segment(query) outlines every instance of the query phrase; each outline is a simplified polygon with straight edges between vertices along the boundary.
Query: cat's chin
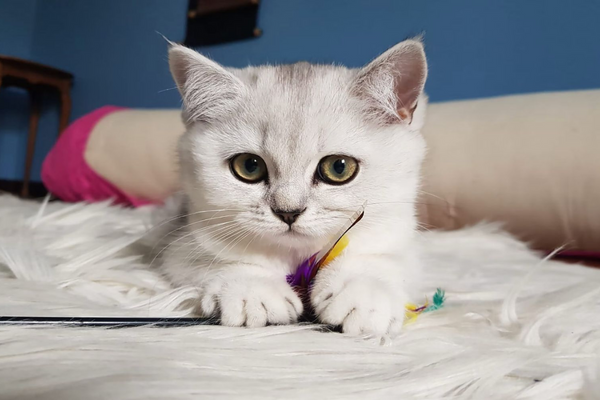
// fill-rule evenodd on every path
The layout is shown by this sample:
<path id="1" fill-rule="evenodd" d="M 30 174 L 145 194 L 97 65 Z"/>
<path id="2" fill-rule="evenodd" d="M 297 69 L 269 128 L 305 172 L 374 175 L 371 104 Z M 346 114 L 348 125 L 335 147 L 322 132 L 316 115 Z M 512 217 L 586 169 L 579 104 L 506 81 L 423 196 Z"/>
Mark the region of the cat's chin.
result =
<path id="1" fill-rule="evenodd" d="M 277 246 L 293 249 L 299 252 L 313 252 L 319 249 L 328 241 L 328 237 L 316 236 L 312 233 L 305 232 L 301 228 L 281 230 L 270 235 L 271 236 L 270 240 Z"/>
<path id="2" fill-rule="evenodd" d="M 283 233 L 284 238 L 289 238 L 298 240 L 314 240 L 314 238 L 312 235 L 308 235 L 304 233 L 297 231 L 298 230 L 289 229 Z"/>
<path id="3" fill-rule="evenodd" d="M 277 240 L 290 241 L 298 240 L 303 241 L 313 241 L 316 239 L 311 235 L 309 235 L 297 229 L 290 229 L 284 230 L 275 234 L 274 236 Z"/>

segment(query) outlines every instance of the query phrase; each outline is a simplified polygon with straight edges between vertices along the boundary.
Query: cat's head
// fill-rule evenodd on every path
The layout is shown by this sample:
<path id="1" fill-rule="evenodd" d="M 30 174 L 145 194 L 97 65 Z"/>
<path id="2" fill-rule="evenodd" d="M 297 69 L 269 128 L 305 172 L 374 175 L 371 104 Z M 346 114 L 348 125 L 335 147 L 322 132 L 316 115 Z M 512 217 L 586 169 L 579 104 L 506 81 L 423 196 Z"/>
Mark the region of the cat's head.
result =
<path id="1" fill-rule="evenodd" d="M 309 248 L 329 239 L 356 209 L 366 201 L 373 206 L 367 208 L 366 218 L 375 223 L 405 218 L 407 229 L 414 229 L 414 205 L 425 146 L 419 132 L 424 120 L 425 98 L 422 93 L 427 74 L 426 58 L 420 40 L 408 40 L 398 44 L 361 69 L 303 63 L 289 65 L 249 67 L 242 69 L 225 68 L 190 49 L 175 44 L 169 50 L 170 67 L 183 99 L 183 114 L 188 130 L 179 144 L 183 188 L 190 199 L 190 211 L 200 219 L 215 215 L 211 210 L 223 210 L 213 222 L 233 221 L 264 242 Z M 215 228 L 215 234 L 227 230 Z"/>

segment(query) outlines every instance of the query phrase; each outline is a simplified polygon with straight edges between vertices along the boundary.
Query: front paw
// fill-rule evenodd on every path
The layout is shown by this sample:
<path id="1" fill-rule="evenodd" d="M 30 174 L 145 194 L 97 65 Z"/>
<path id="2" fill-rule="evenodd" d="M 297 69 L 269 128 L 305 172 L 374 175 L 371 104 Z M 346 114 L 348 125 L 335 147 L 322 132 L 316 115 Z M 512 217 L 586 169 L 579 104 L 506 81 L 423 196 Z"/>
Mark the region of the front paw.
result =
<path id="1" fill-rule="evenodd" d="M 342 282 L 333 283 L 325 281 L 317 282 L 311 294 L 311 302 L 318 317 L 321 322 L 342 327 L 343 332 L 352 335 L 362 335 L 380 337 L 387 335 L 394 336 L 400 332 L 404 319 L 404 310 L 405 302 L 402 296 L 394 295 L 385 283 L 374 278 L 364 277 L 354 277 Z"/>
<path id="2" fill-rule="evenodd" d="M 248 274 L 237 274 L 233 276 L 225 274 L 213 278 L 201 287 L 200 304 L 200 313 L 204 316 L 219 316 L 222 325 L 233 326 L 262 327 L 268 324 L 286 324 L 296 322 L 303 309 L 302 303 L 297 295 L 286 282 L 271 277 L 255 276 Z"/>

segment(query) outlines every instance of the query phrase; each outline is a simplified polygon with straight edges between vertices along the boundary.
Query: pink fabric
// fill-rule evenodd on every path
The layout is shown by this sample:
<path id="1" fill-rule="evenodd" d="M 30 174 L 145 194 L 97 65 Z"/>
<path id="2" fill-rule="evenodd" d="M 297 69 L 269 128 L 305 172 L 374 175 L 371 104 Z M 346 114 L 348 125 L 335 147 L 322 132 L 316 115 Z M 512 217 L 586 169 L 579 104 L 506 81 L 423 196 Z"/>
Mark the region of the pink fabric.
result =
<path id="1" fill-rule="evenodd" d="M 73 202 L 83 201 L 94 202 L 111 199 L 117 204 L 130 205 L 136 207 L 152 203 L 147 200 L 136 198 L 127 194 L 100 176 L 86 163 L 84 155 L 88 139 L 95 125 L 103 118 L 109 114 L 124 109 L 123 107 L 105 106 L 94 111 L 74 121 L 63 133 L 53 148 L 44 160 L 41 175 L 43 183 L 50 192 L 64 201 Z"/>

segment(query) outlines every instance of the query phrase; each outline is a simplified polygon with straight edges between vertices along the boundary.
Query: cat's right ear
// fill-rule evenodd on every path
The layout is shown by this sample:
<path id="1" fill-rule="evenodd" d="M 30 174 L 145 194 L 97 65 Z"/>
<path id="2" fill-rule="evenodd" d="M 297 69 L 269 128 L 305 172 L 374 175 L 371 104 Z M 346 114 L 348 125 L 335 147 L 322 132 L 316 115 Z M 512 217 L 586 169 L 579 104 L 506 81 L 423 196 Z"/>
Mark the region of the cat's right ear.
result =
<path id="1" fill-rule="evenodd" d="M 236 77 L 217 63 L 186 47 L 171 43 L 169 50 L 169 64 L 171 73 L 183 99 L 183 113 L 186 123 L 200 122 L 212 122 L 224 118 L 233 111 L 244 89 L 242 82 Z"/>

